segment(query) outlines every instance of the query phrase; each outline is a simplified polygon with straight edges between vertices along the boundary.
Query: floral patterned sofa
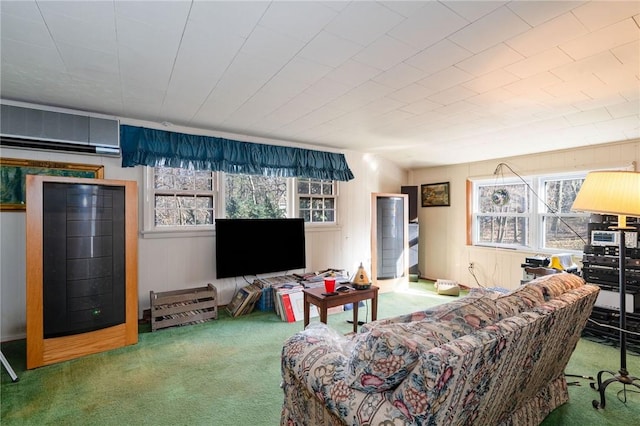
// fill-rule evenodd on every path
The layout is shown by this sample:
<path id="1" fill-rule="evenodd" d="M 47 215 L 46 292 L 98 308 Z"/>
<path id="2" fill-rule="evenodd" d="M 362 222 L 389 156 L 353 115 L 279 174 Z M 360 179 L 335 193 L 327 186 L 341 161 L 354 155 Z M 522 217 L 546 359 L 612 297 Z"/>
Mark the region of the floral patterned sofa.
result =
<path id="1" fill-rule="evenodd" d="M 506 294 L 484 290 L 472 291 L 470 295 L 423 311 L 365 324 L 359 333 L 345 337 L 323 324 L 313 324 L 287 340 L 281 352 L 284 398 L 281 425 L 538 425 L 552 410 L 569 400 L 564 371 L 594 305 L 599 287 L 585 284 L 577 275 L 561 273 L 541 277 Z"/>

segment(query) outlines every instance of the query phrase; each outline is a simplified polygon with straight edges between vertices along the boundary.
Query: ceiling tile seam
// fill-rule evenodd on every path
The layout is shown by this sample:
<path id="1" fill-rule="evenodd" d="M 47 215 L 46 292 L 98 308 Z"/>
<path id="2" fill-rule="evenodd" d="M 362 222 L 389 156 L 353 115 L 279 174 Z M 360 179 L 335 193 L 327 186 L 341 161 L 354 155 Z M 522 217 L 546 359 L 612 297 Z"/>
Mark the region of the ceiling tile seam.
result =
<path id="1" fill-rule="evenodd" d="M 406 15 L 400 12 L 389 7 L 388 6 L 385 2 L 379 2 L 379 5 L 388 10 L 391 12 L 395 13 L 405 18 L 405 20 L 410 18 L 410 16 L 406 16 Z"/>
<path id="2" fill-rule="evenodd" d="M 601 32 L 630 18 L 639 29 L 640 29 L 639 23 L 630 17 L 626 17 L 616 22 L 601 28 L 595 31 L 588 32 L 587 34 L 565 41 L 561 44 L 565 45 L 578 38 L 594 34 L 594 33 Z M 628 43 L 629 41 L 623 43 L 614 47 L 597 52 L 590 55 L 585 58 L 575 58 L 560 45 L 555 46 L 564 53 L 575 61 L 585 59 L 592 56 L 599 54 L 607 50 L 611 52 L 615 56 L 613 49 L 619 47 Z M 581 21 L 580 24 L 584 26 L 584 25 Z"/>
<path id="3" fill-rule="evenodd" d="M 122 64 L 120 58 L 120 45 L 118 29 L 117 20 L 118 18 L 115 0 L 112 2 L 113 12 L 113 20 L 115 39 L 116 55 L 118 74 L 119 87 L 120 109 L 120 115 L 124 115 L 125 96 L 124 95 L 124 82 L 122 78 Z"/>
<path id="4" fill-rule="evenodd" d="M 494 12 L 502 6 L 499 7 L 487 13 L 473 21 L 469 21 L 469 19 L 461 15 L 455 10 L 451 9 L 445 2 L 438 0 L 439 5 L 440 4 L 468 23 L 462 27 L 458 28 L 457 30 L 452 33 L 442 37 L 438 42 L 444 39 L 446 39 L 453 43 L 457 45 L 464 50 L 469 50 L 464 47 L 460 45 L 449 39 L 449 37 L 453 36 L 457 33 L 464 30 L 471 25 L 486 17 L 488 15 Z M 469 52 L 473 55 L 475 52 Z"/>
<path id="5" fill-rule="evenodd" d="M 564 44 L 579 38 L 583 36 L 588 35 L 594 32 L 584 24 L 580 18 L 574 12 L 575 9 L 572 9 L 572 10 L 567 13 L 570 13 L 574 17 L 579 24 L 583 27 L 586 32 L 585 34 L 571 38 L 570 40 L 566 40 L 562 43 Z"/>
<path id="6" fill-rule="evenodd" d="M 362 49 L 347 60 L 352 60 L 355 62 L 365 65 L 367 65 L 353 59 L 356 55 L 360 53 L 366 47 L 359 43 L 354 41 L 349 40 L 345 38 L 326 29 L 327 27 L 339 17 L 342 12 L 338 13 L 331 19 L 310 39 L 303 44 L 298 51 L 293 54 L 289 60 L 284 64 L 259 88 L 255 91 L 253 95 L 248 98 L 240 105 L 233 111 L 229 115 L 229 117 L 225 118 L 222 123 L 224 124 L 227 119 L 248 102 L 252 99 L 288 65 L 310 44 L 318 37 L 324 32 L 325 32 L 334 36 L 337 38 L 352 42 L 353 43 L 359 45 Z M 304 115 L 282 125 L 270 131 L 273 132 L 286 126 L 296 122 L 297 120 L 301 119 L 323 107 L 328 103 L 336 99 L 331 99 L 324 104 Z M 288 99 L 288 101 L 281 105 L 278 109 L 284 107 L 290 103 L 298 96 L 306 92 L 310 88 L 308 87 L 304 91 L 295 96 Z M 271 6 L 270 4 L 269 7 L 266 8 L 261 17 L 257 22 L 256 27 L 261 25 L 260 23 Z M 321 63 L 310 58 L 304 58 L 308 61 L 318 65 L 325 65 Z M 256 118 L 251 124 L 266 117 L 266 115 L 262 115 L 260 118 Z M 263 26 L 263 28 L 273 31 L 268 27 Z M 240 47 L 238 52 L 242 50 L 244 44 Z M 253 31 L 249 35 L 245 41 L 249 39 Z M 384 34 L 377 38 L 377 40 L 384 36 Z M 380 75 L 383 71 L 375 75 L 377 76 Z M 340 64 L 340 66 L 344 64 L 346 60 Z M 339 67 L 333 67 L 333 70 L 335 70 Z M 234 58 L 230 63 L 231 64 L 235 59 L 235 55 Z M 209 95 L 203 104 L 208 100 Z M 281 32 L 276 31 L 274 31 L 279 34 Z M 224 75 L 224 72 L 223 75 L 220 79 L 222 79 Z M 288 37 L 285 33 L 284 35 Z"/>
<path id="7" fill-rule="evenodd" d="M 616 60 L 620 65 L 624 66 L 624 63 L 617 57 L 613 51 L 617 46 L 613 48 L 604 50 L 593 54 L 584 58 L 577 60 L 573 58 L 559 46 L 555 46 L 573 60 L 572 65 L 580 61 L 584 61 L 597 56 L 603 54 L 603 52 L 609 52 Z M 561 69 L 568 64 L 565 64 L 548 70 L 548 72 L 564 82 L 569 82 L 566 80 L 556 73 L 554 70 Z M 590 72 L 589 74 L 596 78 L 605 85 L 609 85 L 594 72 Z M 581 91 L 579 91 L 592 99 L 589 95 Z"/>
<path id="8" fill-rule="evenodd" d="M 162 101 L 160 107 L 160 114 L 166 117 L 166 113 L 162 113 L 165 108 L 166 101 L 168 94 L 169 88 L 171 84 L 175 70 L 176 65 L 182 44 L 184 40 L 184 36 L 188 25 L 193 6 L 193 1 L 191 1 L 189 7 L 180 36 L 180 40 L 175 53 L 168 80 L 164 90 Z M 160 118 L 162 123 L 166 122 L 168 120 Z"/>
<path id="9" fill-rule="evenodd" d="M 229 115 L 222 123 L 223 125 L 227 120 L 227 119 L 251 100 L 266 86 L 289 64 L 316 38 L 323 30 L 314 37 L 303 45 L 301 47 L 296 53 L 292 55 L 290 59 L 284 64 L 261 86 L 249 97 L 233 111 Z M 337 98 L 332 98 L 317 108 L 304 115 L 282 125 L 272 130 L 275 131 L 298 120 L 303 118 L 312 113 L 325 106 L 330 102 L 335 100 Z M 307 92 L 312 86 L 308 86 L 306 89 L 294 96 L 289 98 L 285 103 L 281 105 L 278 109 L 282 108 L 289 104 L 298 96 Z M 254 119 L 250 124 L 265 118 L 268 114 Z M 318 65 L 324 65 L 311 59 L 305 58 L 307 60 Z M 328 32 L 329 33 L 341 39 L 345 39 L 338 35 Z M 256 26 L 260 26 L 259 22 Z M 332 69 L 337 70 L 337 67 Z M 346 61 L 341 64 L 342 66 Z M 353 60 L 351 57 L 349 60 Z M 351 89 L 355 91 L 355 88 Z M 367 83 L 365 82 L 360 85 Z M 354 42 L 356 44 L 361 45 Z M 240 50 L 242 50 L 241 46 Z"/>
<path id="10" fill-rule="evenodd" d="M 291 121 L 284 123 L 275 128 L 271 130 L 272 133 L 294 123 L 299 120 L 304 119 L 304 118 L 325 107 L 330 103 L 336 100 L 338 98 L 333 98 L 328 100 L 324 103 L 316 108 L 301 116 L 296 118 Z M 393 89 L 393 87 L 384 84 L 376 81 L 374 79 L 382 74 L 383 74 L 387 71 L 381 70 L 379 73 L 372 77 L 368 80 L 352 88 L 343 95 L 345 95 L 356 90 L 362 86 L 366 84 L 371 82 L 377 84 Z M 301 49 L 294 55 L 292 59 L 285 64 L 279 71 L 274 74 L 274 76 L 296 57 L 298 53 L 304 49 L 306 45 L 312 42 L 318 35 L 316 37 L 312 38 L 308 43 L 301 47 Z M 314 126 L 314 128 L 318 126 L 323 125 L 329 122 L 345 115 L 354 111 L 355 109 L 344 112 L 346 113 L 342 115 L 333 119 L 328 120 L 320 124 Z M 278 109 L 282 108 L 291 103 L 295 98 L 294 96 L 285 103 L 281 105 Z M 353 58 L 362 51 L 360 51 L 346 60 L 352 60 L 357 63 L 362 64 L 361 62 Z M 381 99 L 384 98 L 384 95 L 372 100 L 364 105 L 368 105 Z M 329 33 L 340 39 L 345 39 L 339 35 L 326 31 Z M 318 62 L 311 59 L 306 59 L 309 61 L 317 64 L 322 66 L 322 64 Z M 360 44 L 360 43 L 352 42 L 365 48 L 367 47 Z M 310 89 L 308 88 L 301 93 L 305 93 Z M 384 36 L 386 34 L 382 34 L 378 39 Z M 273 77 L 267 81 L 265 85 L 274 77 Z M 299 132 L 293 134 L 298 134 L 302 131 L 297 131 Z M 249 101 L 253 96 L 248 99 Z M 345 60 L 341 65 L 345 63 Z M 318 34 L 322 33 L 320 31 Z M 337 69 L 337 67 L 332 69 Z M 261 117 L 265 118 L 266 116 Z"/>
<path id="11" fill-rule="evenodd" d="M 519 33 L 507 39 L 502 40 L 485 48 L 482 51 L 492 48 L 499 44 L 503 43 L 513 50 L 521 55 L 526 58 L 527 56 L 510 45 L 509 46 L 508 41 L 516 38 L 521 36 L 535 28 L 516 13 L 511 10 L 508 6 L 508 4 L 504 4 L 488 13 L 481 18 L 478 19 L 459 29 L 452 34 L 450 34 L 444 38 L 460 47 L 468 51 L 470 50 L 450 39 L 452 37 L 457 33 L 464 30 L 467 27 L 494 13 L 503 7 L 507 9 L 510 12 L 528 28 L 527 30 L 519 32 Z M 477 52 L 469 51 L 474 55 L 482 52 Z"/>
<path id="12" fill-rule="evenodd" d="M 469 19 L 448 6 L 448 2 L 440 0 L 436 1 L 443 6 L 462 19 L 468 22 L 467 26 L 483 18 L 497 9 L 498 8 L 491 10 L 490 11 L 479 17 L 474 21 L 469 21 Z M 500 6 L 497 8 L 501 7 L 503 6 Z M 461 30 L 462 28 L 458 29 Z"/>
<path id="13" fill-rule="evenodd" d="M 207 95 L 197 109 L 193 114 L 191 118 L 187 120 L 187 124 L 191 125 L 196 117 L 200 112 L 211 97 L 213 93 L 227 73 L 229 69 L 232 65 L 255 30 L 259 23 L 264 17 L 267 12 L 271 6 L 271 4 L 264 10 L 249 34 L 247 35 L 242 44 L 235 53 L 232 59 L 228 63 L 224 71 L 220 75 L 220 76 Z"/>
<path id="14" fill-rule="evenodd" d="M 36 6 L 39 14 L 46 29 L 59 57 L 61 62 L 64 66 L 67 72 L 70 72 L 67 63 L 66 63 L 62 54 L 47 22 L 40 7 L 39 1 L 35 1 Z"/>
<path id="15" fill-rule="evenodd" d="M 576 39 L 580 38 L 586 34 L 590 34 L 591 32 L 577 17 L 573 12 L 575 8 L 571 10 L 556 16 L 553 18 L 546 21 L 542 24 L 532 27 L 527 31 L 519 34 L 503 41 L 506 45 L 518 53 L 526 58 L 530 58 L 541 52 L 537 52 L 528 56 L 525 52 L 519 51 L 517 47 L 513 45 L 513 40 L 534 29 L 539 27 L 560 17 L 569 14 L 571 14 L 585 31 L 585 33 L 571 38 L 567 40 L 563 40 L 561 44 L 565 44 Z M 544 50 L 546 51 L 551 49 L 556 48 L 560 49 L 560 43 L 551 46 L 547 46 Z M 563 53 L 575 61 L 575 59 L 566 52 L 561 49 Z M 531 25 L 524 21 L 527 25 Z"/>
<path id="16" fill-rule="evenodd" d="M 625 64 L 625 62 L 615 54 L 614 50 L 615 50 L 623 46 L 625 46 L 628 44 L 635 43 L 633 42 L 629 43 L 626 43 L 609 49 L 610 53 L 620 62 L 620 64 L 624 66 Z M 640 68 L 638 68 L 639 73 L 637 74 L 640 74 Z"/>
<path id="17" fill-rule="evenodd" d="M 369 79 L 373 80 L 388 71 L 401 63 L 404 63 L 412 57 L 421 53 L 424 49 L 417 52 L 413 55 L 402 60 L 402 61 L 395 63 L 392 67 L 385 69 L 381 69 L 375 66 L 368 64 L 355 58 L 358 56 L 366 49 L 383 38 L 387 37 L 393 40 L 398 43 L 412 49 L 414 47 L 397 38 L 392 36 L 388 32 L 383 34 L 382 34 L 374 40 L 367 46 L 363 46 L 363 49 L 356 53 L 348 59 L 353 61 L 359 64 L 371 67 L 380 70 L 380 73 L 377 74 Z M 405 65 L 409 66 L 414 67 L 408 64 Z M 354 42 L 355 43 L 360 45 L 358 42 Z M 313 62 L 310 58 L 309 60 Z"/>
<path id="18" fill-rule="evenodd" d="M 471 55 L 470 58 L 476 55 L 475 53 L 456 43 L 448 38 L 453 35 L 462 30 L 474 22 L 469 22 L 468 24 L 462 27 L 450 34 L 439 39 L 417 51 L 414 55 L 406 58 L 401 62 L 410 67 L 415 68 L 422 71 L 421 69 L 414 66 L 407 62 L 416 57 L 422 54 L 427 50 L 433 47 L 444 40 L 446 40 L 454 44 Z M 376 41 L 385 35 L 393 40 L 406 45 L 413 47 L 414 46 L 409 45 L 403 41 L 392 35 L 387 32 L 379 37 Z M 435 73 L 430 73 L 420 78 L 419 80 L 428 77 Z M 400 23 L 388 31 L 391 31 L 402 23 Z M 466 21 L 468 21 L 465 17 L 460 17 Z M 459 16 L 455 11 L 451 11 L 454 13 Z M 462 60 L 456 63 L 456 64 L 462 62 Z"/>
<path id="19" fill-rule="evenodd" d="M 577 9 L 585 4 L 585 2 L 581 1 L 569 0 L 571 1 L 575 1 L 576 5 L 569 10 L 567 10 L 549 17 L 543 21 L 538 22 L 533 26 L 537 27 L 549 22 L 567 13 L 573 13 L 573 10 Z M 520 16 L 517 11 L 512 8 L 512 4 L 508 3 L 504 5 L 512 11 L 512 12 L 529 25 L 531 26 L 524 17 Z"/>

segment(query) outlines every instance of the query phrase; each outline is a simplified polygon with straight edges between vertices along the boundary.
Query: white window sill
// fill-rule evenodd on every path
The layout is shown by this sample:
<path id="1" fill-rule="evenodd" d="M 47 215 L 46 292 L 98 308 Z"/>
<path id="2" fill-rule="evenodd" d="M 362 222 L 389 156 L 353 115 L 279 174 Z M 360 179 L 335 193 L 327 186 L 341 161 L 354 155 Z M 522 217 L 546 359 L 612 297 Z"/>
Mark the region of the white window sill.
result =
<path id="1" fill-rule="evenodd" d="M 305 232 L 318 232 L 335 231 L 340 229 L 339 225 L 335 223 L 305 223 Z"/>
<path id="2" fill-rule="evenodd" d="M 215 229 L 211 228 L 203 229 L 182 229 L 171 228 L 167 229 L 157 229 L 140 231 L 141 237 L 145 239 L 178 238 L 211 237 L 215 237 Z M 334 223 L 307 223 L 305 226 L 305 232 L 315 233 L 316 232 L 334 232 L 340 230 L 340 226 Z"/>
<path id="3" fill-rule="evenodd" d="M 201 230 L 193 229 L 162 229 L 160 230 L 145 230 L 140 232 L 141 237 L 145 239 L 175 238 L 183 238 L 206 237 L 215 237 L 215 229 L 199 229 Z"/>

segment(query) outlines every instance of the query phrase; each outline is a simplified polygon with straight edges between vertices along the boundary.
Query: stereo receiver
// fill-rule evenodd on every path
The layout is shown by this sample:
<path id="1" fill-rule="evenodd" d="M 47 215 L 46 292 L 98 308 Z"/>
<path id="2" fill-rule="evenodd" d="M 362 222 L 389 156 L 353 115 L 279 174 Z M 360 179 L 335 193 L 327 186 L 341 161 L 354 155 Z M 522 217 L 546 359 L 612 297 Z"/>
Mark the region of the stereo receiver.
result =
<path id="1" fill-rule="evenodd" d="M 612 230 L 591 230 L 591 245 L 606 246 L 619 246 L 620 240 L 620 232 Z M 638 243 L 638 235 L 636 231 L 631 232 L 625 232 L 625 247 L 632 248 L 636 248 Z"/>

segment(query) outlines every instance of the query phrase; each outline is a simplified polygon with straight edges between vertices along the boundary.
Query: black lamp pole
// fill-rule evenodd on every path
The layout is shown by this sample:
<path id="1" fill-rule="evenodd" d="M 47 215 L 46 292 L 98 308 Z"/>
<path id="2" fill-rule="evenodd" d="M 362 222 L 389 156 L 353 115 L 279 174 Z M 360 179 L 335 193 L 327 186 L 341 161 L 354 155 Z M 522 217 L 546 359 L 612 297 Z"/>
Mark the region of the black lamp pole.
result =
<path id="1" fill-rule="evenodd" d="M 605 390 L 609 384 L 616 382 L 622 383 L 624 388 L 624 402 L 626 402 L 626 385 L 631 385 L 640 389 L 640 384 L 633 382 L 640 379 L 629 375 L 626 366 L 626 278 L 625 274 L 626 264 L 626 251 L 625 228 L 621 226 L 612 229 L 618 230 L 620 234 L 619 249 L 619 283 L 620 305 L 619 331 L 620 351 L 620 368 L 617 374 L 609 370 L 602 370 L 597 375 L 597 387 L 592 382 L 591 387 L 597 390 L 600 395 L 600 401 L 594 400 L 592 402 L 594 408 L 605 408 Z M 614 376 L 603 382 L 602 377 L 603 373 L 608 373 Z"/>

